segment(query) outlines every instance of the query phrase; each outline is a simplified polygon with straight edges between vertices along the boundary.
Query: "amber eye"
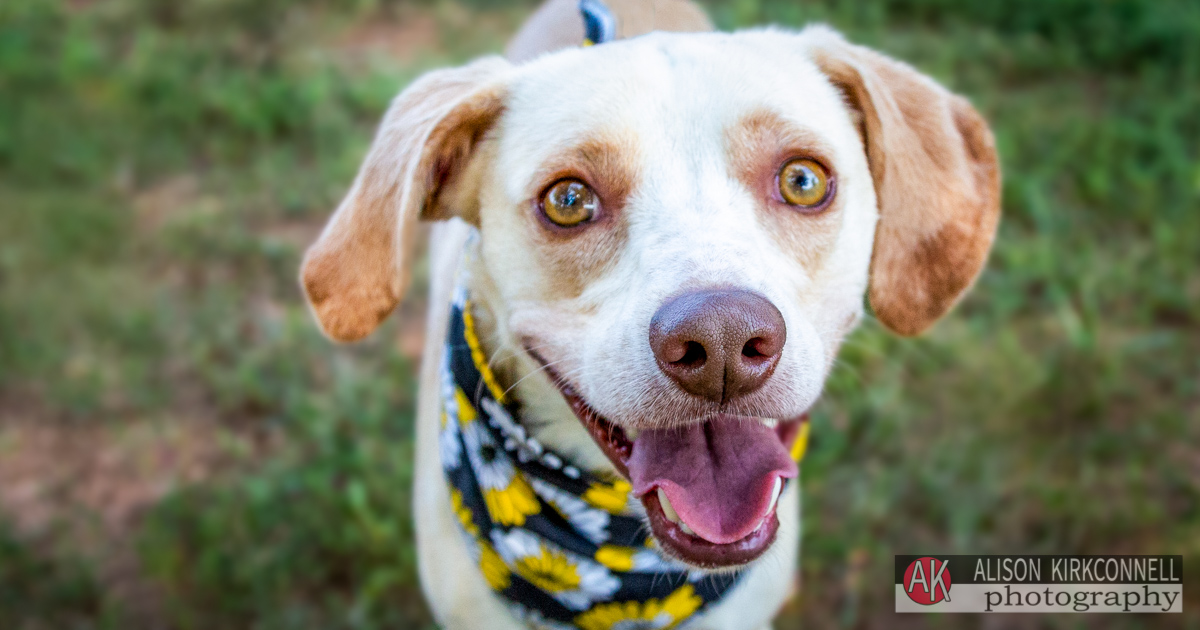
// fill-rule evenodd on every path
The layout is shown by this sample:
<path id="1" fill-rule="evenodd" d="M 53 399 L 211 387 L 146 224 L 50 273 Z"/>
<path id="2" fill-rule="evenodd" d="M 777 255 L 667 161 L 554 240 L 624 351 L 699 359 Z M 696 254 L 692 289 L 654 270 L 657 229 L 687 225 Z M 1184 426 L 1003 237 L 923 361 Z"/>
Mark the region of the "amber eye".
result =
<path id="1" fill-rule="evenodd" d="M 570 227 L 578 225 L 594 218 L 598 207 L 598 199 L 595 193 L 582 181 L 575 179 L 564 179 L 551 186 L 542 196 L 541 205 L 542 211 L 549 220 L 555 224 L 564 227 Z"/>
<path id="2" fill-rule="evenodd" d="M 811 208 L 820 204 L 827 199 L 829 191 L 829 173 L 821 164 L 813 160 L 805 158 L 789 160 L 781 169 L 778 176 L 779 190 L 783 200 L 789 204 L 794 206 Z"/>

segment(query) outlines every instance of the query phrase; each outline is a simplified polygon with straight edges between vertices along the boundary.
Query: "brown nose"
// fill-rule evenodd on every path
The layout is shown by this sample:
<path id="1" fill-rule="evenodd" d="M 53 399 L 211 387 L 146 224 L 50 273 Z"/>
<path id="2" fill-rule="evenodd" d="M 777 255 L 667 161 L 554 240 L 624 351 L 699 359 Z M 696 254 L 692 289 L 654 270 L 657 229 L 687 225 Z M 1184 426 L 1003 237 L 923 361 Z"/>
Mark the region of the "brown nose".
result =
<path id="1" fill-rule="evenodd" d="M 786 340 L 786 327 L 782 315 L 771 302 L 759 294 L 743 290 L 707 290 L 687 293 L 672 299 L 656 312 L 650 324 L 649 342 L 660 369 L 689 393 L 720 403 L 754 391 L 763 385 L 776 367 Z"/>

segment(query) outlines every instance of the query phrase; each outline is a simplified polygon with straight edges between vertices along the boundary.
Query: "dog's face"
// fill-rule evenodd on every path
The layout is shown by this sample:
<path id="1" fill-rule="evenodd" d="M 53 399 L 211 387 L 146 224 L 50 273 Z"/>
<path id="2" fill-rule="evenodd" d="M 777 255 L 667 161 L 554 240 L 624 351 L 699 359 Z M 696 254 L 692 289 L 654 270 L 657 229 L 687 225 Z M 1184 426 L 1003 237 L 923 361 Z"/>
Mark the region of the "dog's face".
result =
<path id="1" fill-rule="evenodd" d="M 795 49 L 794 36 L 658 35 L 545 58 L 513 83 L 510 105 L 498 121 L 479 219 L 482 256 L 497 289 L 511 338 L 547 363 L 602 415 L 625 426 L 652 427 L 685 422 L 721 411 L 774 418 L 797 418 L 814 402 L 841 337 L 860 316 L 877 213 L 872 180 L 852 116 L 839 91 Z M 729 374 L 683 374 L 664 355 L 651 341 L 651 323 L 670 314 L 670 303 L 701 291 L 723 291 L 724 306 L 702 299 L 673 307 L 684 320 L 705 317 L 718 329 L 727 321 L 747 327 L 738 354 L 757 328 L 773 342 L 772 373 L 755 383 L 740 384 L 741 369 L 732 358 L 711 356 L 724 348 L 704 347 L 708 364 L 729 358 Z M 563 194 L 576 194 L 575 205 L 593 204 L 590 219 L 564 215 Z M 794 199 L 806 183 L 814 197 L 806 206 L 789 203 L 783 193 Z M 695 329 L 686 341 L 708 347 L 714 340 Z M 753 365 L 744 378 L 761 377 Z M 767 313 L 750 313 L 759 301 Z"/>
<path id="2" fill-rule="evenodd" d="M 997 168 L 989 132 L 970 106 L 903 65 L 847 43 L 825 29 L 798 34 L 768 31 L 728 34 L 655 35 L 547 56 L 518 67 L 493 59 L 426 77 L 397 98 L 354 188 L 305 262 L 304 285 L 327 332 L 343 340 L 363 336 L 391 310 L 402 291 L 404 252 L 415 219 L 461 217 L 481 233 L 472 269 L 478 296 L 494 325 L 493 354 L 510 359 L 502 368 L 538 425 L 538 437 L 596 467 L 609 466 L 630 479 L 662 549 L 697 567 L 732 567 L 751 561 L 770 547 L 778 523 L 773 512 L 782 480 L 797 474 L 789 452 L 801 419 L 816 400 L 841 341 L 859 320 L 867 291 L 878 318 L 899 333 L 914 335 L 946 311 L 981 269 L 998 215 Z"/>

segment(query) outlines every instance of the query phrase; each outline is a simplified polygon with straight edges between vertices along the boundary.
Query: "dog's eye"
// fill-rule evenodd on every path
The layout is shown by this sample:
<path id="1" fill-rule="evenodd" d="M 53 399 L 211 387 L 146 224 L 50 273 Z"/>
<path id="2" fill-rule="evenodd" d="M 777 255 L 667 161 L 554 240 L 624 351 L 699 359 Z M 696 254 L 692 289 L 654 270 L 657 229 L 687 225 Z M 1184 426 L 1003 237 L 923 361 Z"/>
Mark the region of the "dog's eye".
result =
<path id="1" fill-rule="evenodd" d="M 805 158 L 789 160 L 781 169 L 778 176 L 779 190 L 783 200 L 790 205 L 806 208 L 811 208 L 819 205 L 827 199 L 829 192 L 829 174 L 825 167 L 814 160 Z"/>
<path id="2" fill-rule="evenodd" d="M 541 208 L 544 215 L 554 224 L 564 227 L 570 227 L 578 225 L 594 218 L 598 207 L 598 200 L 594 191 L 581 181 L 576 179 L 564 179 L 554 184 L 542 195 Z"/>

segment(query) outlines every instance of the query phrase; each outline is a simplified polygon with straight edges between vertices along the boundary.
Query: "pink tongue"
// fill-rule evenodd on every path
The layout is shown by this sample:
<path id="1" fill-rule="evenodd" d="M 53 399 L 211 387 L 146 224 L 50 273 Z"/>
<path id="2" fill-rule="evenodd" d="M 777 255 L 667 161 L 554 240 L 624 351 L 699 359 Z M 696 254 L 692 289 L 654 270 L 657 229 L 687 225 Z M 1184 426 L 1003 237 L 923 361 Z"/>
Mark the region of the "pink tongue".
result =
<path id="1" fill-rule="evenodd" d="M 767 514 L 776 477 L 794 478 L 798 469 L 775 431 L 756 420 L 721 415 L 714 420 L 679 428 L 642 431 L 634 442 L 628 467 L 635 495 L 640 497 L 661 487 L 682 521 L 699 537 L 718 544 L 732 543 L 752 533 Z"/>

